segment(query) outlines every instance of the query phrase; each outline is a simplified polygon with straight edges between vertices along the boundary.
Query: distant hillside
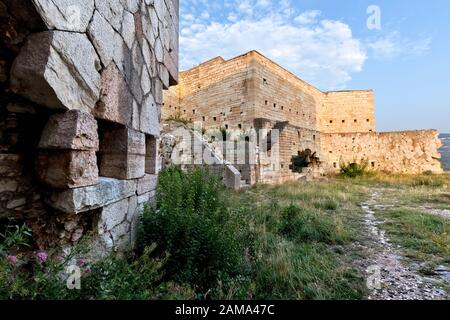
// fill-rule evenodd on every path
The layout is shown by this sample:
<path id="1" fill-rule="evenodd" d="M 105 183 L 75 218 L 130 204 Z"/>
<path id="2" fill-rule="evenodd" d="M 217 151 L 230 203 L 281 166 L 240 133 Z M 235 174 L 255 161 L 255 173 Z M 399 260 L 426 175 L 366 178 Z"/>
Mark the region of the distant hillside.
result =
<path id="1" fill-rule="evenodd" d="M 444 145 L 443 146 L 440 150 L 439 150 L 442 156 L 442 160 L 443 166 L 445 171 L 450 171 L 450 134 L 441 134 L 439 137 L 442 141 Z"/>

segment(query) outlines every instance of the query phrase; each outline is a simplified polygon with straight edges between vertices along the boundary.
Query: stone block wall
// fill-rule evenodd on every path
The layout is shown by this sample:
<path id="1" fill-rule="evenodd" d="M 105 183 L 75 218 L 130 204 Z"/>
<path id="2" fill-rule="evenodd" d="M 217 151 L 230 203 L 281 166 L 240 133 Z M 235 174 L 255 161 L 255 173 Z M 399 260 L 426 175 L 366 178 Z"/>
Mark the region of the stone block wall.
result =
<path id="1" fill-rule="evenodd" d="M 25 221 L 32 227 L 37 245 L 43 247 L 70 244 L 91 233 L 97 240 L 101 253 L 128 247 L 134 239 L 138 213 L 143 205 L 154 200 L 159 168 L 157 143 L 160 133 L 160 121 L 164 90 L 178 83 L 178 0 L 52 0 L 0 0 L 0 228 L 7 223 Z"/>
<path id="2" fill-rule="evenodd" d="M 374 91 L 352 91 L 330 92 L 325 93 L 324 103 L 318 106 L 318 129 L 323 132 L 328 133 L 370 132 L 375 132 Z"/>
<path id="3" fill-rule="evenodd" d="M 255 118 L 263 118 L 281 122 L 285 121 L 289 121 L 291 125 L 309 129 L 315 129 L 317 121 L 317 106 L 322 103 L 323 93 L 319 90 L 303 81 L 271 60 L 256 52 L 252 52 L 248 54 L 254 59 L 254 81 L 256 84 L 256 95 L 254 103 L 255 111 Z"/>
<path id="4" fill-rule="evenodd" d="M 164 114 L 166 118 L 171 115 L 177 115 L 195 122 L 201 122 L 206 129 L 213 129 L 226 128 L 230 130 L 246 129 L 251 128 L 254 117 L 253 110 L 254 100 L 251 95 L 254 95 L 252 71 L 250 67 L 251 56 L 243 56 L 227 61 L 220 57 L 208 61 L 190 70 L 180 74 L 180 84 L 166 93 L 164 99 Z"/>
<path id="5" fill-rule="evenodd" d="M 298 172 L 292 172 L 292 156 L 313 157 L 311 165 L 304 170 L 318 176 L 325 169 L 331 172 L 339 171 L 339 161 L 351 162 L 366 159 L 376 169 L 394 172 L 415 173 L 426 171 L 441 172 L 440 165 L 437 161 L 439 144 L 433 131 L 382 133 L 375 133 L 374 92 L 370 90 L 323 92 L 303 81 L 279 65 L 254 50 L 227 61 L 220 57 L 215 58 L 189 70 L 181 73 L 179 85 L 172 88 L 164 97 L 164 115 L 178 115 L 197 123 L 201 123 L 204 129 L 226 128 L 232 136 L 246 135 L 251 129 L 268 134 L 274 129 L 278 130 L 278 143 L 272 143 L 274 149 L 267 153 L 263 151 L 265 138 L 259 140 L 255 150 L 255 165 L 248 163 L 237 166 L 245 180 L 252 184 L 258 182 L 276 183 L 299 178 Z"/>
<path id="6" fill-rule="evenodd" d="M 438 138 L 438 133 L 434 130 L 426 130 L 422 131 L 413 131 L 397 132 L 375 133 L 371 132 L 363 133 L 322 134 L 321 139 L 321 146 L 324 156 L 324 161 L 330 171 L 338 171 L 341 163 L 360 163 L 363 161 L 368 161 L 369 169 L 400 173 L 415 174 L 423 173 L 429 171 L 436 173 L 440 173 L 443 171 L 439 160 L 441 156 L 437 150 L 441 147 L 441 142 Z"/>
<path id="7" fill-rule="evenodd" d="M 159 145 L 162 167 L 166 167 L 174 165 L 179 167 L 184 170 L 188 170 L 198 167 L 205 168 L 211 173 L 219 177 L 227 187 L 236 190 L 240 189 L 241 185 L 242 174 L 234 163 L 225 159 L 223 144 L 218 144 L 208 141 L 207 137 L 198 132 L 191 129 L 182 124 L 175 122 L 168 122 L 163 125 L 161 140 Z"/>
<path id="8" fill-rule="evenodd" d="M 291 125 L 289 122 L 282 122 L 272 121 L 268 119 L 255 119 L 255 126 L 261 136 L 267 135 L 271 135 L 271 131 L 277 130 L 277 135 L 270 138 L 274 140 L 269 148 L 266 148 L 264 143 L 259 142 L 258 163 L 256 167 L 258 179 L 258 182 L 269 183 L 282 183 L 300 178 L 298 174 L 292 170 L 293 157 L 306 152 L 319 159 L 322 157 L 320 138 L 321 138 L 320 132 Z M 268 149 L 268 152 L 264 152 L 264 149 Z"/>

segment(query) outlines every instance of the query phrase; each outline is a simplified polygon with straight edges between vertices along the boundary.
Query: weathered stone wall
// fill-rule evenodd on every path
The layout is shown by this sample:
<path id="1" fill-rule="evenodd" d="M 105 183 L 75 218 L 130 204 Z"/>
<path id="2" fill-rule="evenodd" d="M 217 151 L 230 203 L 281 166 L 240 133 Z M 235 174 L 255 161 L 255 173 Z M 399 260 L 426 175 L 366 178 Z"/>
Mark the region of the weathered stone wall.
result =
<path id="1" fill-rule="evenodd" d="M 177 166 L 184 170 L 191 169 L 197 167 L 204 167 L 211 173 L 219 177 L 227 187 L 237 190 L 241 188 L 241 182 L 242 176 L 239 170 L 234 166 L 232 161 L 227 161 L 224 155 L 225 151 L 222 143 L 214 143 L 208 140 L 207 136 L 200 133 L 179 123 L 170 121 L 163 124 L 160 146 L 160 153 L 162 167 Z"/>
<path id="2" fill-rule="evenodd" d="M 441 142 L 438 138 L 438 133 L 434 130 L 429 130 L 425 131 L 413 131 L 378 133 L 365 133 L 321 134 L 321 143 L 325 161 L 329 169 L 335 171 L 339 170 L 341 163 L 360 163 L 363 161 L 368 161 L 369 169 L 400 173 L 416 174 L 431 171 L 437 173 L 442 173 L 441 163 L 439 162 L 440 155 L 437 150 L 441 147 Z"/>
<path id="3" fill-rule="evenodd" d="M 319 105 L 318 112 L 318 128 L 321 132 L 330 133 L 366 132 L 375 132 L 374 96 L 373 91 L 343 91 L 341 92 L 329 92 L 325 93 L 325 99 L 323 99 L 323 104 Z"/>
<path id="4" fill-rule="evenodd" d="M 163 91 L 178 82 L 178 0 L 69 0 L 0 0 L 0 98 L 0 219 L 25 220 L 33 229 L 37 244 L 42 247 L 75 242 L 90 231 L 97 240 L 102 252 L 128 247 L 134 238 L 138 209 L 155 197 L 158 169 L 157 152 Z"/>
<path id="5" fill-rule="evenodd" d="M 253 100 L 250 96 L 251 78 L 250 57 L 244 56 L 227 61 L 219 57 L 208 61 L 190 70 L 180 74 L 180 82 L 178 86 L 168 91 L 165 95 L 164 105 L 166 118 L 170 115 L 179 115 L 194 122 L 202 122 L 204 128 L 219 128 L 238 129 L 239 127 L 243 129 L 251 127 L 252 121 L 254 117 L 253 110 Z M 173 96 L 179 95 L 178 103 Z"/>
<path id="6" fill-rule="evenodd" d="M 253 74 L 256 89 L 255 106 L 255 117 L 269 119 L 280 122 L 289 121 L 290 125 L 313 130 L 317 127 L 317 106 L 321 104 L 323 99 L 323 93 L 319 90 L 303 81 L 274 62 L 255 52 L 248 53 L 255 61 L 253 65 L 255 70 Z"/>
<path id="7" fill-rule="evenodd" d="M 271 136 L 270 146 L 267 148 L 264 142 L 260 141 L 259 145 L 257 172 L 258 182 L 267 183 L 281 183 L 301 178 L 303 172 L 294 172 L 292 169 L 292 157 L 307 152 L 316 158 L 322 159 L 320 139 L 320 132 L 292 125 L 288 122 L 279 122 L 266 119 L 256 119 L 255 124 L 260 136 L 266 136 L 270 135 L 274 129 L 278 131 L 275 136 Z M 316 169 L 311 162 L 310 169 Z"/>

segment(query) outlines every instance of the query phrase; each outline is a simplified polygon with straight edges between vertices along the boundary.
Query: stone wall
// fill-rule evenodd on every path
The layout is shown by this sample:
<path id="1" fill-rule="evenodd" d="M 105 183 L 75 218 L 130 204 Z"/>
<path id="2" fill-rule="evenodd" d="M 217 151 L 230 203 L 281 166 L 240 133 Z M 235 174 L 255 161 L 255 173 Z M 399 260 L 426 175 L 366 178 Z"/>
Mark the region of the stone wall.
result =
<path id="1" fill-rule="evenodd" d="M 253 110 L 253 100 L 251 96 L 251 80 L 250 57 L 244 56 L 227 61 L 219 57 L 206 62 L 190 70 L 180 74 L 180 83 L 177 87 L 170 90 L 165 94 L 164 111 L 166 118 L 171 115 L 177 115 L 195 122 L 202 122 L 204 128 L 217 128 L 240 129 L 249 128 L 254 117 Z M 178 100 L 174 98 L 178 95 Z"/>
<path id="2" fill-rule="evenodd" d="M 40 248 L 77 242 L 84 234 L 91 233 L 96 239 L 102 252 L 129 247 L 135 235 L 137 215 L 142 206 L 154 199 L 158 172 L 157 141 L 160 134 L 160 122 L 163 91 L 178 82 L 178 0 L 69 0 L 0 0 L 0 115 L 0 223 L 25 221 L 33 228 L 35 241 Z"/>
<path id="3" fill-rule="evenodd" d="M 241 163 L 237 166 L 246 181 L 252 184 L 256 182 L 281 182 L 299 178 L 298 173 L 292 171 L 292 156 L 305 156 L 314 160 L 309 168 L 305 168 L 305 172 L 319 175 L 323 170 L 338 171 L 340 159 L 347 162 L 365 158 L 377 169 L 395 172 L 417 173 L 430 170 L 436 172 L 442 171 L 435 159 L 439 157 L 435 134 L 430 131 L 387 133 L 375 133 L 374 92 L 370 90 L 327 92 L 323 92 L 300 79 L 274 62 L 254 50 L 245 54 L 226 61 L 220 57 L 215 58 L 189 70 L 181 73 L 179 85 L 170 89 L 164 97 L 164 114 L 168 116 L 177 115 L 202 125 L 205 129 L 224 128 L 233 136 L 246 135 L 254 129 L 259 133 L 265 130 L 266 134 L 277 129 L 279 142 L 272 145 L 277 151 L 264 152 L 264 138 L 260 140 L 255 148 L 255 165 Z M 273 153 L 278 153 L 278 158 L 273 157 Z M 317 164 L 321 164 L 322 168 L 317 169 Z"/>
<path id="4" fill-rule="evenodd" d="M 216 143 L 209 141 L 207 136 L 180 123 L 170 121 L 163 124 L 160 145 L 160 160 L 162 167 L 177 166 L 184 170 L 192 169 L 198 167 L 206 168 L 209 172 L 219 177 L 227 187 L 238 191 L 246 181 L 242 181 L 242 175 L 232 161 L 227 161 L 225 155 L 226 151 L 222 143 Z"/>
<path id="5" fill-rule="evenodd" d="M 282 122 L 273 121 L 268 119 L 255 119 L 255 127 L 258 131 L 260 137 L 271 135 L 271 139 L 270 146 L 266 147 L 264 142 L 259 141 L 258 158 L 256 169 L 257 171 L 258 182 L 267 183 L 281 183 L 302 178 L 303 174 L 308 173 L 305 169 L 313 170 L 320 175 L 320 173 L 314 165 L 311 160 L 307 166 L 305 166 L 304 171 L 294 172 L 293 167 L 293 157 L 302 154 L 306 152 L 314 158 L 322 159 L 320 139 L 322 137 L 318 131 L 295 126 L 286 121 Z M 276 134 L 271 134 L 276 129 Z"/>
<path id="6" fill-rule="evenodd" d="M 326 92 L 324 102 L 318 109 L 318 127 L 321 132 L 330 133 L 366 132 L 375 132 L 374 96 L 373 91 L 344 91 L 340 92 Z"/>
<path id="7" fill-rule="evenodd" d="M 321 144 L 324 156 L 324 160 L 330 170 L 338 171 L 341 163 L 360 163 L 363 161 L 368 161 L 369 169 L 400 173 L 417 174 L 429 171 L 440 173 L 442 172 L 441 164 L 439 160 L 440 156 L 437 150 L 441 147 L 441 142 L 438 138 L 438 133 L 434 130 L 429 130 L 425 131 L 413 131 L 378 133 L 357 133 L 335 134 L 322 134 L 321 139 Z"/>

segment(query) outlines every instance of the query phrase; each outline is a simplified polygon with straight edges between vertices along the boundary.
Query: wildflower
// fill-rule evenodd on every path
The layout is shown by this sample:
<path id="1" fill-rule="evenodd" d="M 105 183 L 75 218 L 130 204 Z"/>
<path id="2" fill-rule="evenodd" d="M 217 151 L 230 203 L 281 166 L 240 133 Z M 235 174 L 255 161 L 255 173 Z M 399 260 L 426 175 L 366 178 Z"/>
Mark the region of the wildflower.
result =
<path id="1" fill-rule="evenodd" d="M 87 263 L 87 261 L 85 259 L 81 258 L 79 260 L 78 258 L 77 265 L 81 267 L 82 267 L 86 265 Z"/>
<path id="2" fill-rule="evenodd" d="M 41 264 L 45 263 L 48 259 L 48 254 L 45 252 L 40 252 L 36 254 L 36 257 L 39 264 Z"/>
<path id="3" fill-rule="evenodd" d="M 7 260 L 10 264 L 15 265 L 17 264 L 18 260 L 17 256 L 9 255 L 8 257 L 7 255 Z"/>

